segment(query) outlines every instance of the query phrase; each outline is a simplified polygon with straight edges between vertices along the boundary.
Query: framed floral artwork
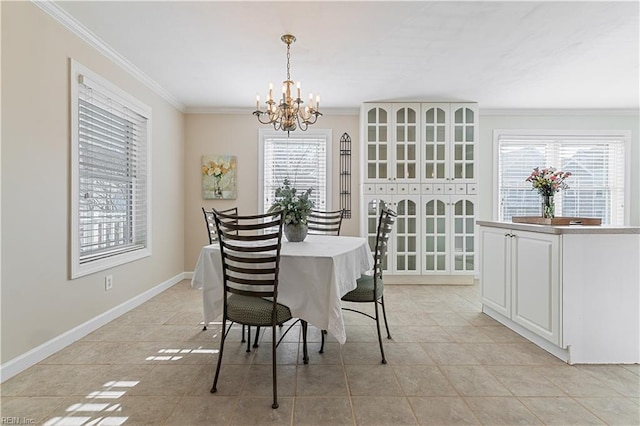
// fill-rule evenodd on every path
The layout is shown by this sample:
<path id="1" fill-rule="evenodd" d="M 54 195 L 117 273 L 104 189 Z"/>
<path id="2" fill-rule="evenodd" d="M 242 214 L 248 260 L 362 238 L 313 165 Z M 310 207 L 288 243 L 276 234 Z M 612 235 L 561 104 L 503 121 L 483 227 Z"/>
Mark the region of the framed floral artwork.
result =
<path id="1" fill-rule="evenodd" d="M 220 155 L 202 155 L 201 160 L 202 190 L 202 199 L 236 199 L 236 167 L 237 161 L 236 156 Z"/>

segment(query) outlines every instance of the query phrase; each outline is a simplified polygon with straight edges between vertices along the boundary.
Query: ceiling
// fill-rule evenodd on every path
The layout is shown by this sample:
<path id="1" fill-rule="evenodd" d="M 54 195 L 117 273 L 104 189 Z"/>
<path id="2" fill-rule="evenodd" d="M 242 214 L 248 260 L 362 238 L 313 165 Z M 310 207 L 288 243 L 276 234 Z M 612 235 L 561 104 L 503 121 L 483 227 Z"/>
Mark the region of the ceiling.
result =
<path id="1" fill-rule="evenodd" d="M 302 98 L 306 99 L 309 91 L 321 95 L 321 109 L 356 109 L 362 102 L 387 100 L 476 101 L 486 109 L 538 108 L 639 109 L 640 2 L 553 2 L 363 1 L 231 2 L 207 1 L 60 1 L 57 5 L 161 88 L 185 111 L 254 109 L 257 92 L 264 101 L 269 81 L 278 89 L 286 76 L 286 45 L 280 40 L 281 34 L 292 33 L 298 38 L 291 48 L 291 79 L 302 82 Z"/>

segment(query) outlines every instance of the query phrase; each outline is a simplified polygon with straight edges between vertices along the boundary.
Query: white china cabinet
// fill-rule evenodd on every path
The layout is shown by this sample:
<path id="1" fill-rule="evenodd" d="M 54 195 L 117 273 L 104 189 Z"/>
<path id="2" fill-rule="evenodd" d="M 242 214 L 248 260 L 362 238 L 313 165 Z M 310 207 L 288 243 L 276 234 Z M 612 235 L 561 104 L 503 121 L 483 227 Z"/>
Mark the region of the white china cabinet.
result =
<path id="1" fill-rule="evenodd" d="M 364 213 L 361 222 L 361 233 L 373 239 L 376 233 L 378 206 L 381 201 L 397 212 L 399 216 L 389 243 L 386 270 L 389 274 L 408 275 L 465 275 L 472 278 L 476 268 L 475 220 L 477 209 L 477 166 L 478 108 L 476 103 L 365 103 L 361 110 L 361 145 L 362 159 L 361 176 Z"/>

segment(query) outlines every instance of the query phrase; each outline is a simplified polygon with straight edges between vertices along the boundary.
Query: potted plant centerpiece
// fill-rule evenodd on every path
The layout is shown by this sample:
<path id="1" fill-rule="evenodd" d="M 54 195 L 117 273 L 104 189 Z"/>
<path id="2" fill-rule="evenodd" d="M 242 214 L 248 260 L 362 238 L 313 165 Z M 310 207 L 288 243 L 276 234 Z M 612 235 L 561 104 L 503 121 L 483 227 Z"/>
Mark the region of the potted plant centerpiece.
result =
<path id="1" fill-rule="evenodd" d="M 271 213 L 284 210 L 284 232 L 288 241 L 293 242 L 298 242 L 303 241 L 306 237 L 308 228 L 307 223 L 307 219 L 313 207 L 313 201 L 309 198 L 312 191 L 312 187 L 301 193 L 297 192 L 296 188 L 291 187 L 289 179 L 285 178 L 282 186 L 278 187 L 275 192 L 275 200 L 270 207 L 267 212 Z"/>

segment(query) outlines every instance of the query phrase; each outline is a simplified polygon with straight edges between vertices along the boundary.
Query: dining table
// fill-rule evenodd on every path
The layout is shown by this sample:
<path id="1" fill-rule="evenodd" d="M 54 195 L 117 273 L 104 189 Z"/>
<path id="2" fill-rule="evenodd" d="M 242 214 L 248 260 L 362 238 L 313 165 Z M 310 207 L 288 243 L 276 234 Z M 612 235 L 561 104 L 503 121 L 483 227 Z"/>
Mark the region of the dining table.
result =
<path id="1" fill-rule="evenodd" d="M 362 274 L 372 270 L 374 265 L 374 260 L 366 238 L 346 236 L 308 235 L 303 242 L 291 242 L 282 240 L 278 289 L 278 302 L 289 307 L 294 318 L 299 318 L 322 330 L 327 330 L 341 344 L 346 343 L 346 332 L 341 306 L 341 297 L 356 287 L 356 281 Z M 191 283 L 192 287 L 202 291 L 204 322 L 208 324 L 221 318 L 223 310 L 223 285 L 222 266 L 219 243 L 203 246 L 200 252 L 194 271 Z"/>

